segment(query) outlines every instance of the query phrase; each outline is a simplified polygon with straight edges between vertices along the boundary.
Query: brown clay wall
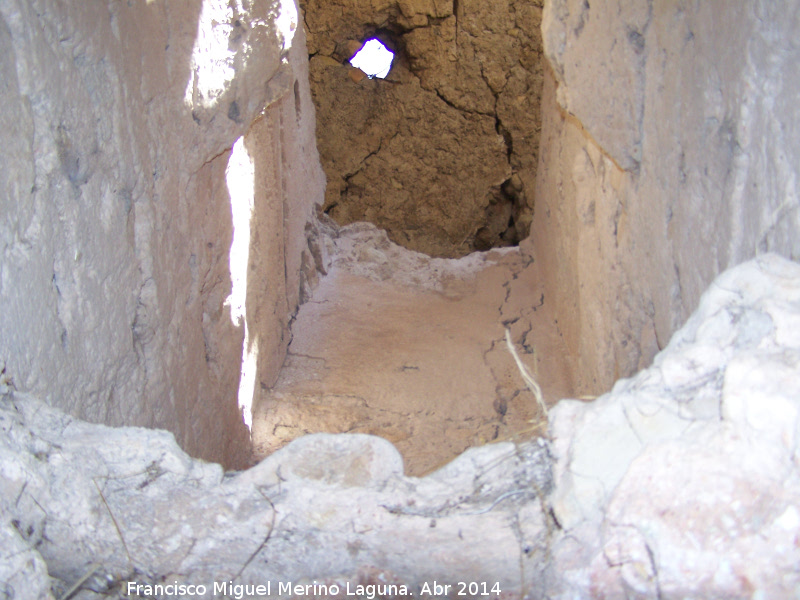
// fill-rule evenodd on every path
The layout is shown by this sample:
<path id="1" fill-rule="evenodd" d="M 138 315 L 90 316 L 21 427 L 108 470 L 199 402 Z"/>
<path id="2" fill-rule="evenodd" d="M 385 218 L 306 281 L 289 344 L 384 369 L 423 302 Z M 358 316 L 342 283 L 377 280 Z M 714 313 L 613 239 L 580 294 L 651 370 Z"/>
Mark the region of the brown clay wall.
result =
<path id="1" fill-rule="evenodd" d="M 387 230 L 390 238 L 398 244 L 436 256 L 455 257 L 477 250 L 514 244 L 528 234 L 532 212 L 540 123 L 539 97 L 543 78 L 540 27 L 542 2 L 504 0 L 490 3 L 477 0 L 431 2 L 410 0 L 378 2 L 309 0 L 301 3 L 308 32 L 312 91 L 318 114 L 318 146 L 328 181 L 325 209 L 340 224 L 367 220 Z M 347 63 L 359 43 L 375 35 L 396 51 L 395 63 L 386 80 L 366 78 Z"/>

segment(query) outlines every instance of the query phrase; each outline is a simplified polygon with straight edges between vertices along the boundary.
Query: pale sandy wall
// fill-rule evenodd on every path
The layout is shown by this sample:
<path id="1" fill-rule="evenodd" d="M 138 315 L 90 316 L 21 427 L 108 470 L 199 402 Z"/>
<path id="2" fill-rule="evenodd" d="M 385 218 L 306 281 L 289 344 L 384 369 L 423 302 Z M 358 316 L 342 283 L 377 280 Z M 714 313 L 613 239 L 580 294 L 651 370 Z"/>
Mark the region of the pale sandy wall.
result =
<path id="1" fill-rule="evenodd" d="M 283 75 L 275 78 L 281 99 L 273 104 L 252 125 L 245 138 L 245 145 L 255 164 L 255 200 L 251 228 L 247 294 L 247 318 L 250 331 L 254 332 L 253 340 L 258 346 L 256 390 L 273 386 L 283 364 L 290 337 L 289 327 L 301 300 L 301 290 L 307 282 L 300 277 L 305 265 L 316 271 L 307 234 L 307 225 L 316 221 L 311 212 L 324 200 L 325 178 L 317 154 L 315 136 L 315 114 L 308 83 L 308 59 L 300 31 L 289 55 L 290 60 Z"/>
<path id="2" fill-rule="evenodd" d="M 244 328 L 234 325 L 224 301 L 232 290 L 228 265 L 232 231 L 230 196 L 225 176 L 231 147 L 267 105 L 270 127 L 281 127 L 274 150 L 284 163 L 303 155 L 309 165 L 271 170 L 260 184 L 285 202 L 305 208 L 293 209 L 301 220 L 322 193 L 322 178 L 314 172 L 313 109 L 295 119 L 294 68 L 305 82 L 305 48 L 301 33 L 289 42 L 276 33 L 275 16 L 290 20 L 292 3 L 250 3 L 201 0 L 117 2 L 74 2 L 6 0 L 0 3 L 0 247 L 0 364 L 16 389 L 34 392 L 54 405 L 89 421 L 168 428 L 193 455 L 236 465 L 247 453 L 247 434 L 236 403 Z M 307 170 L 302 196 L 294 196 L 285 179 Z M 285 323 L 296 302 L 296 292 L 287 293 L 278 320 Z M 299 102 L 310 106 L 306 84 L 298 86 Z M 283 219 L 273 222 L 274 235 L 283 236 Z M 271 115 L 290 112 L 293 117 L 280 123 Z M 279 254 L 281 286 L 284 280 L 283 246 Z M 198 36 L 198 23 L 207 25 Z"/>
<path id="3" fill-rule="evenodd" d="M 696 306 L 701 292 L 717 273 L 763 251 L 773 251 L 794 259 L 800 258 L 800 215 L 796 185 L 800 167 L 800 110 L 797 99 L 800 88 L 800 9 L 793 1 L 708 3 L 615 1 L 608 3 L 556 0 L 546 2 L 543 20 L 545 50 L 558 84 L 546 83 L 543 104 L 543 127 L 532 244 L 549 277 L 550 297 L 560 312 L 558 323 L 574 358 L 581 391 L 605 391 L 618 376 L 626 376 L 645 365 Z"/>

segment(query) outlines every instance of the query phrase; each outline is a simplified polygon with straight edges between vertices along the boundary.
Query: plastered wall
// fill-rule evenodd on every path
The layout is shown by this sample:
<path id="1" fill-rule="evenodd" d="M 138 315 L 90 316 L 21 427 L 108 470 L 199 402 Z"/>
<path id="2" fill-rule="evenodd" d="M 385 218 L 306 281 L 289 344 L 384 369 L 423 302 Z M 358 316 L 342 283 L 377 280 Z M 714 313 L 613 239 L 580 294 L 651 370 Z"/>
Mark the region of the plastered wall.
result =
<path id="1" fill-rule="evenodd" d="M 800 257 L 800 214 L 796 184 L 800 166 L 800 108 L 800 50 L 795 42 L 800 34 L 800 9 L 793 1 L 710 3 L 618 0 L 608 3 L 556 0 L 544 3 L 543 40 L 551 68 L 545 84 L 542 134 L 533 233 L 527 244 L 541 264 L 551 293 L 544 300 L 558 305 L 558 327 L 568 345 L 579 390 L 585 393 L 605 392 L 615 380 L 645 366 L 695 308 L 700 295 L 716 274 L 761 252 L 772 251 L 796 260 Z"/>
<path id="2" fill-rule="evenodd" d="M 250 310 L 251 335 L 268 338 L 273 347 L 268 356 L 279 365 L 284 330 L 297 304 L 298 285 L 292 265 L 299 262 L 304 223 L 314 203 L 321 201 L 324 185 L 313 141 L 314 113 L 307 86 L 305 43 L 294 3 L 203 0 L 153 0 L 132 2 L 7 0 L 0 3 L 0 278 L 0 364 L 4 384 L 35 394 L 76 416 L 95 422 L 168 428 L 190 454 L 236 466 L 247 460 L 248 437 L 237 402 L 244 326 L 231 320 L 229 252 L 233 234 L 230 190 L 228 179 L 230 149 L 249 130 L 246 146 L 266 134 L 273 146 L 251 156 L 262 200 L 252 210 L 265 238 L 275 238 L 269 257 L 251 261 L 252 281 L 272 277 L 264 301 L 275 309 L 258 320 Z M 256 380 L 269 379 L 278 368 L 273 364 L 261 364 Z"/>

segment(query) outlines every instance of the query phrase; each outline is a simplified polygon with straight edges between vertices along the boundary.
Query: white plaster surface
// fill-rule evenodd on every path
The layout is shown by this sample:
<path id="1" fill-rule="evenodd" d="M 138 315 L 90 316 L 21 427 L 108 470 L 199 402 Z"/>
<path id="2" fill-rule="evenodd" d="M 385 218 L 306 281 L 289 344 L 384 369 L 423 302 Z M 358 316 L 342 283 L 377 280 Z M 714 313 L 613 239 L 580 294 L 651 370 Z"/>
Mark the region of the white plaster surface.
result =
<path id="1" fill-rule="evenodd" d="M 797 454 L 800 366 L 800 336 L 791 316 L 800 309 L 800 265 L 770 253 L 721 274 L 703 296 L 697 311 L 656 358 L 652 367 L 630 379 L 618 381 L 612 392 L 591 403 L 562 402 L 550 412 L 556 462 L 552 507 L 563 532 L 555 547 L 552 568 L 560 581 L 552 598 L 585 597 L 589 594 L 618 599 L 633 593 L 642 598 L 727 597 L 793 598 L 800 590 L 800 576 L 795 569 L 800 557 L 796 507 L 800 502 L 800 462 Z"/>
<path id="2" fill-rule="evenodd" d="M 303 35 L 299 29 L 291 47 L 273 25 L 289 4 L 185 0 L 121 2 L 4 1 L 0 2 L 0 207 L 0 363 L 5 381 L 83 419 L 117 425 L 128 424 L 170 428 L 186 450 L 209 459 L 240 465 L 248 453 L 248 436 L 236 403 L 243 331 L 232 323 L 224 301 L 230 293 L 228 258 L 232 232 L 230 199 L 224 178 L 230 147 L 266 109 L 280 136 L 277 164 L 255 166 L 282 202 L 290 200 L 293 220 L 287 219 L 289 274 L 301 255 L 292 240 L 304 242 L 303 227 L 313 203 L 320 200 L 324 186 L 313 141 L 314 113 L 309 96 Z M 285 325 L 296 305 L 298 291 L 287 293 L 275 319 Z M 283 214 L 270 221 L 283 240 Z M 274 337 L 264 318 L 259 334 Z M 281 364 L 280 351 L 271 358 Z M 300 287 L 296 279 L 284 285 Z"/>
<path id="3" fill-rule="evenodd" d="M 79 598 L 126 597 L 124 581 L 196 583 L 209 586 L 205 597 L 213 597 L 213 582 L 272 583 L 272 597 L 279 599 L 278 582 L 358 584 L 369 580 L 405 583 L 416 595 L 424 582 L 493 581 L 511 593 L 522 584 L 536 590 L 547 540 L 537 489 L 546 493 L 551 479 L 546 445 L 536 442 L 520 448 L 508 442 L 470 450 L 445 468 L 423 479 L 404 477 L 402 459 L 391 443 L 374 436 L 317 434 L 301 438 L 247 471 L 224 474 L 220 466 L 188 458 L 167 432 L 136 428 L 114 429 L 78 421 L 28 396 L 13 394 L 0 399 L 0 470 L 5 484 L 0 489 L 0 511 L 7 526 L 0 533 L 11 541 L 2 548 L 0 573 L 15 598 L 58 598 L 74 583 L 96 568 Z"/>

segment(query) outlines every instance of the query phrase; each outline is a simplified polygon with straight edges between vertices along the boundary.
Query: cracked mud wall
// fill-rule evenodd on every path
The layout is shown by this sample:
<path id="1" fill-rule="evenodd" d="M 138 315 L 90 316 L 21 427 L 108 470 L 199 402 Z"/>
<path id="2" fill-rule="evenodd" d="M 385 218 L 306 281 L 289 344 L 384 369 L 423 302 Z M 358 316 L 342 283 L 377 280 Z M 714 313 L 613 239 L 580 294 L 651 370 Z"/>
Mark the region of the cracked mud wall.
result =
<path id="1" fill-rule="evenodd" d="M 546 4 L 543 20 L 544 47 L 551 66 L 543 95 L 543 126 L 533 231 L 534 254 L 547 278 L 545 284 L 558 313 L 558 325 L 575 363 L 579 393 L 605 392 L 619 376 L 628 376 L 649 363 L 696 306 L 701 293 L 718 272 L 768 250 L 796 260 L 800 257 L 800 214 L 796 181 L 800 172 L 800 114 L 795 100 L 800 92 L 800 53 L 794 41 L 800 33 L 800 9 L 792 2 L 733 2 L 720 6 L 665 1 L 596 3 L 554 0 Z"/>
<path id="2" fill-rule="evenodd" d="M 309 39 L 311 85 L 318 116 L 317 140 L 328 181 L 325 209 L 340 225 L 367 220 L 386 230 L 392 242 L 438 257 L 458 257 L 473 251 L 515 244 L 528 234 L 532 211 L 540 126 L 539 100 L 542 82 L 541 1 L 412 1 L 307 0 L 301 3 Z M 367 79 L 347 62 L 362 41 L 375 34 L 397 54 L 387 80 Z"/>
<path id="3" fill-rule="evenodd" d="M 283 210 L 256 209 L 265 235 L 281 239 L 267 260 L 280 266 L 276 275 L 260 261 L 251 261 L 251 275 L 280 281 L 269 294 L 280 294 L 273 317 L 252 318 L 251 331 L 280 341 L 297 299 L 294 273 L 304 239 L 303 224 L 312 204 L 321 201 L 323 184 L 313 140 L 314 115 L 307 84 L 305 48 L 301 30 L 290 41 L 278 34 L 274 25 L 283 5 L 190 0 L 123 3 L 8 0 L 0 4 L 0 100 L 0 206 L 4 216 L 0 229 L 0 361 L 4 385 L 34 393 L 79 418 L 114 425 L 137 425 L 170 429 L 190 454 L 229 465 L 242 464 L 249 451 L 248 435 L 236 403 L 244 328 L 233 324 L 225 300 L 231 292 L 229 257 L 232 235 L 231 200 L 226 178 L 231 146 L 268 107 L 259 129 L 273 128 L 276 157 L 253 155 L 260 187 L 275 191 L 277 202 L 290 203 L 285 230 Z M 281 354 L 272 348 L 267 355 L 280 366 Z M 278 368 L 262 366 L 265 378 Z M 227 83 L 215 87 L 216 76 Z"/>

